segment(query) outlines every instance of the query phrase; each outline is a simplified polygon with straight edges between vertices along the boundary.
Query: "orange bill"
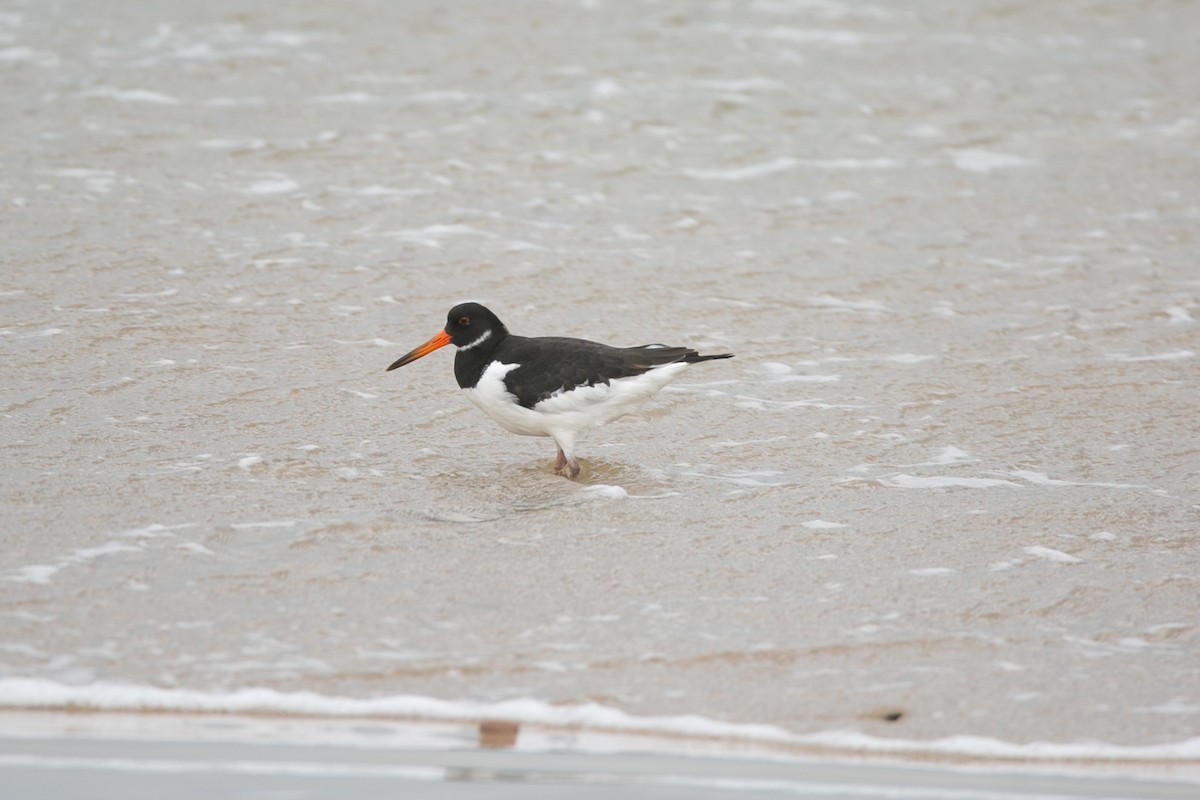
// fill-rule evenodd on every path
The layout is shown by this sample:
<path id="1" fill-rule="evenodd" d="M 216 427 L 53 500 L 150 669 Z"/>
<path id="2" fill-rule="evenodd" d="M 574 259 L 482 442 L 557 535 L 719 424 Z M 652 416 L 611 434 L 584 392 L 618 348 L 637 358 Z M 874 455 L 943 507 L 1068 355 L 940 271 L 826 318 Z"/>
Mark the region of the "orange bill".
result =
<path id="1" fill-rule="evenodd" d="M 389 371 L 398 368 L 418 359 L 450 343 L 451 339 L 450 335 L 443 330 L 439 332 L 427 342 L 416 348 L 403 356 L 386 369 Z"/>

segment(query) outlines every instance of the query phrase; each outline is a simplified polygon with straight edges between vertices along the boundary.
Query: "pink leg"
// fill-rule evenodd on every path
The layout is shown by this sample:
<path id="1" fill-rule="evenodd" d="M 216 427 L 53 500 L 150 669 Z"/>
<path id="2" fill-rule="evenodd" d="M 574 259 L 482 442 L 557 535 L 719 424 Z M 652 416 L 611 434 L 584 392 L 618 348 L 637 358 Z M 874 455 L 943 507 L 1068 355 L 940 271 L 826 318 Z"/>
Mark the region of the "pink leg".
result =
<path id="1" fill-rule="evenodd" d="M 568 476 L 573 479 L 579 476 L 581 468 L 574 456 L 566 453 L 565 454 L 560 445 L 557 450 L 557 455 L 554 468 L 556 473 L 561 471 L 564 467 L 568 467 Z"/>

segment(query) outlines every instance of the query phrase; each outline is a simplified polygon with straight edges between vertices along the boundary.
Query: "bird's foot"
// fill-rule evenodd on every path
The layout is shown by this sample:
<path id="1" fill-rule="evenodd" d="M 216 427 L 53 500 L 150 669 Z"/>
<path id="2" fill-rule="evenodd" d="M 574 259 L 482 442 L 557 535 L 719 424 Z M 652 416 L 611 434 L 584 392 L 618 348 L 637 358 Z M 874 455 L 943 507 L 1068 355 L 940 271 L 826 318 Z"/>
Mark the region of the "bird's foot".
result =
<path id="1" fill-rule="evenodd" d="M 563 450 L 559 447 L 554 467 L 555 473 L 561 473 L 565 467 L 568 471 L 568 476 L 571 480 L 577 478 L 581 471 L 581 467 L 576 459 L 571 455 L 565 454 Z"/>

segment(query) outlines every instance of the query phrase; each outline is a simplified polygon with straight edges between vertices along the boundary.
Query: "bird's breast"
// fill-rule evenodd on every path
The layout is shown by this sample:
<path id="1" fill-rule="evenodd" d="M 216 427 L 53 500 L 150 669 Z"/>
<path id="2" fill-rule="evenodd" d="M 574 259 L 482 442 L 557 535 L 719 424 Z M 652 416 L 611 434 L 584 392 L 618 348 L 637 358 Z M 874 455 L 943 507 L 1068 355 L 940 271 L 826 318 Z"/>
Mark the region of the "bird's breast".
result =
<path id="1" fill-rule="evenodd" d="M 528 408 L 521 406 L 517 399 L 508 389 L 504 381 L 506 375 L 521 365 L 513 363 L 508 364 L 493 360 L 483 371 L 473 386 L 464 387 L 464 393 L 470 401 L 503 427 L 511 432 L 523 435 L 549 435 L 543 416 Z"/>

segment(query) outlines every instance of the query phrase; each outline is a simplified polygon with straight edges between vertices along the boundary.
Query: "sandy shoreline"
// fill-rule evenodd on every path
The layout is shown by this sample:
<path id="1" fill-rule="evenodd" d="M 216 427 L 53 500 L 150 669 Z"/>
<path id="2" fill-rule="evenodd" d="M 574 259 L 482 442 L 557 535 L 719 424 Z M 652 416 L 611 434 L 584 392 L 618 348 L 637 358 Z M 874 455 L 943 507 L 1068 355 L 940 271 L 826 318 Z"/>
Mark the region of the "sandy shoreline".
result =
<path id="1" fill-rule="evenodd" d="M 12 797 L 394 796 L 397 784 L 451 797 L 490 792 L 696 797 L 745 790 L 796 796 L 1109 796 L 1200 797 L 1200 582 L 1196 230 L 1200 229 L 1199 3 L 693 2 L 317 2 L 248 8 L 244 1 L 100 3 L 65 0 L 0 10 L 0 106 L 7 136 L 0 193 L 3 474 L 0 502 L 0 784 Z M 482 300 L 522 334 L 580 336 L 614 344 L 677 343 L 738 356 L 666 389 L 646 411 L 590 433 L 582 481 L 553 476 L 545 443 L 500 430 L 461 397 L 448 350 L 403 373 L 385 371 L 464 299 Z M 480 751 L 477 725 L 491 718 L 523 726 L 512 750 Z"/>

